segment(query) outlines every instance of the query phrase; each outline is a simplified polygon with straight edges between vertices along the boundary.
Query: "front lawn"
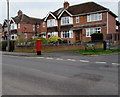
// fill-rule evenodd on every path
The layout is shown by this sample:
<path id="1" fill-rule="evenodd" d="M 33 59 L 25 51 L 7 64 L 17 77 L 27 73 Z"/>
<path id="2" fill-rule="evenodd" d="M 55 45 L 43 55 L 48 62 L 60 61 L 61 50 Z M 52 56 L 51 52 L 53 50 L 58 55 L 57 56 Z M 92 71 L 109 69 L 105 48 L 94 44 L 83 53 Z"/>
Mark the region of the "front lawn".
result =
<path id="1" fill-rule="evenodd" d="M 94 55 L 107 54 L 116 53 L 120 53 L 120 49 L 113 49 L 109 50 L 82 50 L 75 52 L 82 55 Z"/>

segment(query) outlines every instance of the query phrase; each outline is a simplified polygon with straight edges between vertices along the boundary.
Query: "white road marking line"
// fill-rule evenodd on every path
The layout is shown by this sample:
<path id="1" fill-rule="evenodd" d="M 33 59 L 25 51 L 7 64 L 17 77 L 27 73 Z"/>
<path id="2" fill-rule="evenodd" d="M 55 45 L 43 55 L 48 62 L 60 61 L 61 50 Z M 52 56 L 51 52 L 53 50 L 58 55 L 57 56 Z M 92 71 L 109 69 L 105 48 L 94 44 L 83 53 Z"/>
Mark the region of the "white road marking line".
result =
<path id="1" fill-rule="evenodd" d="M 45 59 L 54 59 L 49 57 L 48 57 Z"/>
<path id="2" fill-rule="evenodd" d="M 96 62 L 94 63 L 102 64 L 106 64 L 108 62 Z"/>
<path id="3" fill-rule="evenodd" d="M 116 63 L 112 63 L 112 65 L 117 66 L 119 66 L 120 64 Z"/>
<path id="4" fill-rule="evenodd" d="M 27 58 L 46 58 L 44 57 L 24 57 Z"/>
<path id="5" fill-rule="evenodd" d="M 55 59 L 58 60 L 62 60 L 64 59 L 58 58 Z"/>
<path id="6" fill-rule="evenodd" d="M 44 57 L 34 57 L 37 58 L 46 58 Z"/>
<path id="7" fill-rule="evenodd" d="M 66 59 L 69 61 L 77 61 L 74 59 Z"/>
<path id="8" fill-rule="evenodd" d="M 79 60 L 82 62 L 88 62 L 90 61 L 84 60 Z"/>

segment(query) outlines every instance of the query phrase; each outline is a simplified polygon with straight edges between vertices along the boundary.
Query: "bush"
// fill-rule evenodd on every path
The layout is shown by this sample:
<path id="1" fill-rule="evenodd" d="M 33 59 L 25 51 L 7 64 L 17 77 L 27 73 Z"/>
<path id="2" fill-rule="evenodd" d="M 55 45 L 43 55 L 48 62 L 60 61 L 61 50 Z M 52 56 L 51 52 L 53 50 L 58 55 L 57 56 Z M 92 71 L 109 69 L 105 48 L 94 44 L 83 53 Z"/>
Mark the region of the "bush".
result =
<path id="1" fill-rule="evenodd" d="M 63 39 L 63 43 L 66 43 L 64 44 L 68 43 L 68 41 L 66 38 L 64 41 Z"/>
<path id="2" fill-rule="evenodd" d="M 33 38 L 32 43 L 35 43 L 37 39 L 40 39 L 43 45 L 44 44 L 48 44 L 48 42 L 46 38 L 40 37 L 38 37 L 34 39 Z"/>
<path id="3" fill-rule="evenodd" d="M 75 40 L 75 44 L 81 44 L 81 40 L 77 40 L 76 42 Z"/>
<path id="4" fill-rule="evenodd" d="M 91 36 L 91 40 L 94 42 L 103 41 L 103 34 L 101 33 L 93 33 Z"/>
<path id="5" fill-rule="evenodd" d="M 15 42 L 16 41 L 12 40 L 10 42 L 10 51 L 14 51 L 15 49 Z"/>
<path id="6" fill-rule="evenodd" d="M 7 41 L 1 41 L 2 51 L 6 51 L 7 43 Z"/>
<path id="7" fill-rule="evenodd" d="M 2 51 L 6 51 L 6 48 L 8 44 L 7 41 L 1 41 L 0 43 L 1 49 Z M 15 43 L 16 42 L 11 40 L 10 43 L 10 51 L 13 51 L 14 50 L 14 46 L 16 45 L 14 45 Z"/>
<path id="8" fill-rule="evenodd" d="M 27 40 L 24 35 L 25 34 L 21 34 L 20 36 L 19 34 L 18 40 L 17 38 L 16 42 L 19 43 L 27 42 Z"/>
<path id="9" fill-rule="evenodd" d="M 56 36 L 51 36 L 48 40 L 49 43 L 54 44 L 56 44 L 63 41 L 62 40 L 60 37 Z"/>

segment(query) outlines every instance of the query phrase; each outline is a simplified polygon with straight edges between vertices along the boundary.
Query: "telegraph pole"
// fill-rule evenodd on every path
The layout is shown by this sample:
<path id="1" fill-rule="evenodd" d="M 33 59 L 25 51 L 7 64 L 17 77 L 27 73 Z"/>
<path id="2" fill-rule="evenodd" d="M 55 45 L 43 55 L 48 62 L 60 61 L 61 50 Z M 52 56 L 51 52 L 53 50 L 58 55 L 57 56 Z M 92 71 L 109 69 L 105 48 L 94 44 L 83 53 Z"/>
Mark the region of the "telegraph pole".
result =
<path id="1" fill-rule="evenodd" d="M 8 36 L 7 38 L 8 42 L 8 52 L 10 52 L 10 29 L 9 16 L 9 0 L 7 0 L 7 24 L 8 30 L 7 28 Z"/>

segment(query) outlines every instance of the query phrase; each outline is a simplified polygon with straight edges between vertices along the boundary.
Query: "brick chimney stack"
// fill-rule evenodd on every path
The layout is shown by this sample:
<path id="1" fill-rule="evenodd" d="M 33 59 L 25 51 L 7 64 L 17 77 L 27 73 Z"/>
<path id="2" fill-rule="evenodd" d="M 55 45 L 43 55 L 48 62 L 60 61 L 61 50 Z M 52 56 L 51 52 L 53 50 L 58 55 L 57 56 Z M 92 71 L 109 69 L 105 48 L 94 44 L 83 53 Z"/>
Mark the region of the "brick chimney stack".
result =
<path id="1" fill-rule="evenodd" d="M 23 13 L 20 9 L 18 12 L 18 16 L 21 16 Z"/>
<path id="2" fill-rule="evenodd" d="M 64 4 L 64 8 L 68 8 L 69 6 L 69 2 L 65 1 Z"/>

